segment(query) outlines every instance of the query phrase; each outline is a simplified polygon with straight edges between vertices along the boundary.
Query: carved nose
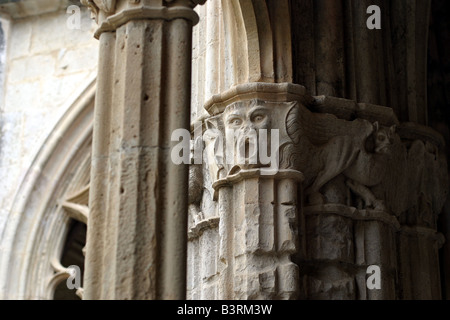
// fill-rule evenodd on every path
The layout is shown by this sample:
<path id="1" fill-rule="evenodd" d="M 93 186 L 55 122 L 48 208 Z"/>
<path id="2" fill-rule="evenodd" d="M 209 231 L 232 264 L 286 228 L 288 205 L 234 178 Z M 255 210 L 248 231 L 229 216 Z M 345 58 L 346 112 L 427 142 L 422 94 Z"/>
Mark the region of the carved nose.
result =
<path id="1" fill-rule="evenodd" d="M 250 161 L 251 164 L 255 164 L 257 160 L 257 152 L 258 154 L 257 146 L 255 143 L 254 139 L 253 139 L 249 137 L 242 137 L 239 144 L 239 152 L 238 150 L 241 159 L 243 160 Z M 239 163 L 242 164 L 246 164 L 244 163 Z"/>
<path id="2" fill-rule="evenodd" d="M 246 132 L 246 134 L 253 130 L 254 131 L 256 131 L 256 128 L 254 124 L 253 123 L 249 123 L 245 125 L 244 125 L 242 129 L 245 134 Z"/>
<path id="3" fill-rule="evenodd" d="M 248 125 L 244 127 L 242 131 L 243 131 L 243 134 L 248 134 L 250 131 L 251 129 Z"/>

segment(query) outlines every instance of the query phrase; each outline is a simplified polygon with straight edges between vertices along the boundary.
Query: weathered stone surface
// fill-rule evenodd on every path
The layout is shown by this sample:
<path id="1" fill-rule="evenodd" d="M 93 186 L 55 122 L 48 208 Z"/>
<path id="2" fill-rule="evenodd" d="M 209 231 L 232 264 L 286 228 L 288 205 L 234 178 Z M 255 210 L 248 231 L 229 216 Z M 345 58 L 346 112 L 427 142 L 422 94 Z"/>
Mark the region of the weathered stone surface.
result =
<path id="1" fill-rule="evenodd" d="M 27 0 L 23 1 L 5 0 L 0 4 L 0 10 L 7 13 L 14 18 L 24 18 L 37 15 L 54 12 L 59 10 L 64 9 L 70 4 L 70 0 L 42 0 L 39 2 Z"/>
<path id="2" fill-rule="evenodd" d="M 315 260 L 333 260 L 350 263 L 354 262 L 354 254 L 353 250 L 354 246 L 353 237 L 353 227 L 351 219 L 344 217 L 333 215 L 328 216 L 318 214 L 306 218 L 307 242 L 307 250 L 309 258 Z M 339 229 L 339 233 L 335 231 Z"/>
<path id="3" fill-rule="evenodd" d="M 308 277 L 308 298 L 315 300 L 351 300 L 355 299 L 355 282 L 353 277 L 339 267 L 330 265 L 331 266 L 316 266 Z"/>
<path id="4" fill-rule="evenodd" d="M 145 2 L 126 2 L 104 1 L 82 1 L 89 6 L 100 26 L 96 33 L 100 40 L 100 57 L 96 111 L 94 125 L 96 129 L 93 146 L 90 228 L 88 232 L 88 244 L 86 261 L 85 294 L 86 299 L 183 299 L 186 294 L 186 256 L 188 196 L 188 165 L 177 165 L 170 160 L 171 148 L 175 145 L 170 136 L 176 129 L 189 129 L 191 42 L 192 27 L 197 17 L 193 9 L 194 2 L 188 1 L 164 2 L 164 6 Z M 205 259 L 200 266 L 200 279 L 207 279 L 215 274 L 214 261 Z M 203 244 L 212 240 L 210 231 L 201 230 L 206 237 L 199 240 L 199 254 L 203 255 L 208 248 Z M 191 202 L 199 217 L 199 203 L 201 196 L 191 196 Z"/>
<path id="5" fill-rule="evenodd" d="M 62 10 L 58 1 L 58 11 L 39 14 L 36 9 L 36 16 L 31 17 L 25 16 L 20 19 L 15 19 L 13 15 L 8 23 L 9 30 L 6 34 L 7 52 L 5 63 L 8 67 L 4 79 L 0 102 L 1 115 L 0 132 L 0 183 L 1 187 L 0 198 L 2 216 L 0 220 L 6 223 L 10 216 L 15 196 L 26 173 L 39 151 L 43 149 L 44 143 L 63 115 L 91 84 L 95 77 L 97 69 L 97 58 L 75 62 L 80 68 L 64 70 L 58 67 L 61 61 L 60 51 L 63 47 L 75 57 L 82 52 L 85 57 L 97 57 L 98 43 L 92 37 L 92 33 L 88 30 L 69 30 L 66 26 L 66 11 Z M 87 9 L 81 9 L 82 26 L 89 14 Z M 37 42 L 41 47 L 38 53 L 32 49 Z M 54 46 L 48 46 L 55 38 L 60 40 L 53 42 Z M 0 222 L 0 234 L 5 224 Z M 67 40 L 77 35 L 75 41 Z M 35 6 L 37 1 L 26 1 L 33 2 Z M 4 18 L 9 19 L 6 14 Z"/>
<path id="6" fill-rule="evenodd" d="M 233 102 L 223 109 L 219 96 L 208 109 L 225 111 L 208 119 L 206 128 L 216 130 L 210 141 L 206 140 L 209 170 L 216 193 L 215 199 L 218 203 L 221 222 L 219 226 L 221 242 L 226 244 L 220 258 L 226 263 L 224 279 L 233 278 L 233 291 L 222 296 L 228 298 L 261 298 L 362 299 L 395 299 L 403 297 L 399 292 L 405 280 L 401 273 L 408 273 L 409 268 L 401 271 L 401 266 L 410 254 L 397 251 L 403 223 L 434 227 L 448 190 L 445 172 L 445 159 L 436 133 L 412 134 L 398 122 L 385 108 L 365 104 L 360 116 L 364 119 L 344 120 L 330 114 L 312 113 L 304 103 L 312 100 L 306 97 L 293 102 L 284 101 L 272 102 L 257 99 L 236 101 L 230 93 L 223 93 L 221 97 Z M 260 163 L 240 165 L 237 158 L 227 159 L 227 148 L 234 148 L 235 156 L 241 140 L 238 135 L 225 135 L 226 129 L 232 129 L 247 133 L 251 130 L 277 128 L 280 132 L 280 173 L 285 169 L 293 169 L 302 174 L 301 183 L 288 179 L 294 177 L 294 171 L 279 180 L 256 178 L 248 172 L 265 169 Z M 276 264 L 270 252 L 287 253 L 294 259 L 288 264 L 289 273 L 278 278 L 264 268 Z M 380 269 L 379 288 L 369 288 L 366 282 L 369 275 L 367 271 L 374 266 Z M 439 245 L 438 238 L 432 238 L 429 252 L 436 256 Z M 252 112 L 263 108 L 259 124 L 253 123 Z M 421 283 L 431 290 L 438 284 L 435 280 Z M 283 291 L 280 286 L 283 280 L 286 288 L 296 282 L 292 290 Z M 246 92 L 251 86 L 244 86 L 232 92 Z M 434 264 L 427 272 L 437 273 L 438 265 Z M 219 153 L 225 157 L 217 157 L 213 151 L 219 144 Z M 332 110 L 334 99 L 328 99 L 328 107 Z M 278 292 L 269 290 L 270 285 L 278 288 Z M 231 289 L 228 285 L 221 288 L 225 292 Z M 248 151 L 246 161 L 253 154 Z M 346 105 L 341 98 L 338 103 Z"/>
<path id="7" fill-rule="evenodd" d="M 27 0 L 0 6 L 10 14 L 8 41 L 7 73 L 1 111 L 0 178 L 1 200 L 0 223 L 0 298 L 51 298 L 54 288 L 71 273 L 58 259 L 70 218 L 89 224 L 85 289 L 78 289 L 84 298 L 132 299 L 188 298 L 193 299 L 440 299 L 439 247 L 444 243 L 439 215 L 448 193 L 448 175 L 443 138 L 426 126 L 425 51 L 416 43 L 425 43 L 429 23 L 423 20 L 431 2 L 418 3 L 401 0 L 392 5 L 383 0 L 383 32 L 365 29 L 366 0 L 345 5 L 343 1 L 231 1 L 209 0 L 206 6 L 194 6 L 202 1 L 178 0 L 84 0 L 97 24 L 82 10 L 81 30 L 66 30 L 66 11 L 49 12 L 69 2 L 48 0 Z M 94 34 L 101 41 L 91 163 L 88 153 L 92 109 L 76 108 L 80 116 L 64 116 L 55 131 L 50 130 L 66 109 L 68 96 L 96 73 L 97 42 L 90 37 Z M 191 111 L 191 149 L 202 149 L 203 163 L 177 166 L 171 162 L 172 132 L 176 129 L 188 129 Z M 278 154 L 269 165 L 258 152 L 267 150 Z M 42 149 L 28 174 L 23 174 L 38 150 Z M 193 44 L 191 51 L 191 29 L 197 18 Z M 264 129 L 269 131 L 264 147 Z M 378 285 L 370 288 L 369 279 Z M 41 145 L 50 132 L 48 143 Z M 24 175 L 24 184 L 17 188 Z"/>

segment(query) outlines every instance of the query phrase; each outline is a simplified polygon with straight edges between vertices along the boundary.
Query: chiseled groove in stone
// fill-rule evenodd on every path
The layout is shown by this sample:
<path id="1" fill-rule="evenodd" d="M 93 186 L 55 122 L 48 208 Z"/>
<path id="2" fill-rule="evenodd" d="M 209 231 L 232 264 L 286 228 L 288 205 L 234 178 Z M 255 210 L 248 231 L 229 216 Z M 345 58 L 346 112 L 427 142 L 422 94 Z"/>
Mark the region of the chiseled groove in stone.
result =
<path id="1" fill-rule="evenodd" d="M 120 166 L 116 167 L 120 171 L 117 175 L 118 183 L 113 190 L 120 202 L 118 210 L 119 214 L 117 223 L 118 237 L 117 265 L 116 276 L 117 280 L 115 297 L 121 299 L 157 299 L 158 277 L 160 270 L 158 262 L 157 217 L 156 210 L 159 197 L 159 192 L 153 196 L 149 195 L 155 192 L 158 178 L 158 174 L 152 174 L 151 169 L 158 171 L 159 163 L 158 158 L 162 150 L 158 147 L 146 146 L 148 142 L 157 142 L 153 145 L 158 146 L 161 127 L 148 124 L 149 117 L 148 112 L 155 112 L 159 115 L 161 107 L 161 99 L 157 98 L 160 94 L 156 86 L 157 93 L 152 93 L 154 99 L 150 100 L 150 93 L 142 94 L 142 89 L 149 87 L 147 74 L 161 75 L 161 55 L 162 46 L 155 45 L 144 48 L 149 32 L 156 43 L 162 43 L 162 22 L 152 21 L 132 21 L 118 30 L 123 42 L 116 50 L 123 50 L 125 55 L 123 59 L 126 70 L 136 70 L 132 73 L 128 72 L 119 77 L 118 89 L 121 101 L 119 105 L 121 114 L 118 132 L 112 134 L 119 134 L 116 138 L 116 147 L 120 150 L 118 154 Z M 151 65 L 145 63 L 145 58 L 143 51 L 151 53 L 153 57 Z M 157 141 L 150 141 L 148 137 L 156 136 Z M 119 79 L 123 79 L 122 87 Z M 153 29 L 153 23 L 158 26 Z M 145 64 L 149 68 L 142 68 Z"/>
<path id="2" fill-rule="evenodd" d="M 162 127 L 161 121 L 163 106 L 163 97 L 162 86 L 164 59 L 164 22 L 160 20 L 141 22 L 143 30 L 142 38 L 135 48 L 136 52 L 144 55 L 141 62 L 143 77 L 140 90 L 137 94 L 140 101 L 140 118 L 138 124 L 139 147 L 145 156 L 145 163 L 141 166 L 138 180 L 144 190 L 144 194 L 141 200 L 147 221 L 143 221 L 136 226 L 136 235 L 145 234 L 145 240 L 140 244 L 140 255 L 146 260 L 138 263 L 137 268 L 145 268 L 138 270 L 139 274 L 148 277 L 148 282 L 144 290 L 146 298 L 157 299 L 161 266 L 158 262 L 160 251 L 160 240 L 158 232 L 160 220 L 159 210 L 161 193 L 159 189 L 160 181 L 160 163 L 159 158 L 163 152 L 161 143 Z M 140 279 L 136 279 L 135 287 L 139 288 Z"/>
<path id="3" fill-rule="evenodd" d="M 129 251 L 129 245 L 132 240 L 121 239 L 122 235 L 130 226 L 130 222 L 123 225 L 121 210 L 123 210 L 120 190 L 122 182 L 122 167 L 121 134 L 123 130 L 123 119 L 125 110 L 125 98 L 124 93 L 126 89 L 125 78 L 127 62 L 126 57 L 127 35 L 127 26 L 123 26 L 116 31 L 116 54 L 115 58 L 116 64 L 114 76 L 112 110 L 110 140 L 111 140 L 110 151 L 110 173 L 108 189 L 109 197 L 109 204 L 108 213 L 110 217 L 106 226 L 105 234 L 107 238 L 104 263 L 105 269 L 103 282 L 105 286 L 104 298 L 115 299 L 123 299 L 130 296 L 130 292 L 128 291 L 130 279 L 124 280 L 130 276 L 123 267 L 123 263 L 127 263 L 121 259 L 124 248 Z M 111 283 L 107 282 L 109 278 L 115 279 Z M 135 220 L 130 217 L 131 223 Z"/>
<path id="4" fill-rule="evenodd" d="M 94 114 L 94 125 L 93 138 L 90 195 L 89 199 L 90 217 L 87 239 L 87 255 L 85 265 L 85 288 L 84 297 L 87 299 L 100 299 L 103 295 L 102 291 L 108 282 L 103 282 L 110 277 L 104 279 L 105 261 L 104 257 L 107 250 L 107 245 L 109 242 L 104 232 L 109 219 L 108 212 L 109 194 L 108 190 L 109 180 L 109 156 L 110 140 L 109 135 L 111 120 L 112 94 L 115 65 L 115 34 L 111 33 L 103 33 L 99 40 L 100 45 L 99 49 L 102 54 L 99 60 L 99 76 L 97 80 L 97 90 Z"/>
<path id="5" fill-rule="evenodd" d="M 399 276 L 402 281 L 400 283 L 400 299 L 416 299 L 420 300 L 429 299 L 434 300 L 441 299 L 441 294 L 439 290 L 433 290 L 432 288 L 439 288 L 439 273 L 434 272 L 434 267 L 438 262 L 438 255 L 437 246 L 439 245 L 437 237 L 429 234 L 430 229 L 426 228 L 422 228 L 406 227 L 399 232 L 398 250 L 401 261 L 399 272 Z M 422 229 L 419 233 L 418 230 Z"/>
<path id="6" fill-rule="evenodd" d="M 276 250 L 280 250 L 289 254 L 299 253 L 300 248 L 298 245 L 299 238 L 298 237 L 298 210 L 299 206 L 297 194 L 298 194 L 298 182 L 293 179 L 282 179 L 277 183 L 276 197 L 274 200 L 277 208 L 276 212 L 277 216 L 276 225 L 277 232 L 276 233 L 276 241 L 277 245 Z"/>
<path id="7" fill-rule="evenodd" d="M 220 218 L 219 225 L 219 235 L 220 239 L 219 254 L 219 260 L 220 264 L 219 271 L 223 276 L 220 278 L 219 285 L 219 294 L 218 298 L 224 300 L 228 300 L 233 298 L 234 287 L 233 274 L 235 261 L 233 253 L 234 251 L 235 231 L 234 224 L 234 204 L 233 189 L 228 187 L 223 187 L 218 192 L 218 213 Z"/>
<path id="8" fill-rule="evenodd" d="M 258 35 L 257 39 L 258 45 L 253 45 L 249 43 L 249 47 L 259 48 L 259 74 L 253 74 L 253 72 L 249 74 L 249 79 L 259 77 L 258 82 L 275 82 L 275 72 L 276 74 L 274 55 L 274 36 L 269 16 L 269 11 L 267 7 L 267 3 L 260 1 L 252 1 L 253 9 L 247 8 L 245 6 L 245 2 L 241 2 L 242 15 L 249 16 L 248 12 L 255 12 L 255 21 Z M 248 43 L 252 38 L 252 30 L 246 26 L 247 36 Z M 249 60 L 251 61 L 257 57 L 250 52 Z M 244 18 L 244 23 L 247 24 L 247 19 Z M 249 63 L 250 67 L 253 63 Z"/>
<path id="9" fill-rule="evenodd" d="M 242 175 L 238 182 L 234 182 L 234 202 L 238 204 L 233 210 L 234 224 L 230 228 L 236 233 L 234 246 L 231 255 L 235 261 L 232 271 L 233 277 L 233 299 L 291 299 L 299 296 L 299 268 L 291 261 L 291 255 L 299 249 L 296 231 L 296 226 L 291 226 L 288 217 L 279 217 L 276 211 L 279 207 L 283 207 L 287 204 L 295 205 L 295 198 L 290 199 L 285 195 L 279 197 L 278 192 L 286 187 L 290 190 L 289 196 L 296 197 L 297 189 L 282 184 L 285 180 L 284 171 L 278 176 L 258 176 L 258 170 L 249 170 Z M 299 183 L 294 175 L 286 179 L 293 184 Z M 280 249 L 276 239 L 282 237 L 286 239 Z M 298 214 L 295 210 L 294 217 Z"/>
<path id="10" fill-rule="evenodd" d="M 127 57 L 132 65 L 128 70 L 137 70 L 133 73 L 127 73 L 126 85 L 129 86 L 124 94 L 131 93 L 124 101 L 136 106 L 136 110 L 130 110 L 136 115 L 126 114 L 124 120 L 127 124 L 129 132 L 123 134 L 123 138 L 131 141 L 131 146 L 138 146 L 137 150 L 124 152 L 134 155 L 133 162 L 137 167 L 132 166 L 131 190 L 121 185 L 121 192 L 125 201 L 136 200 L 129 212 L 136 213 L 134 229 L 130 230 L 134 235 L 133 243 L 134 251 L 130 253 L 133 257 L 133 266 L 127 269 L 132 273 L 132 299 L 146 299 L 153 296 L 153 286 L 157 285 L 156 280 L 158 269 L 150 266 L 157 266 L 156 233 L 156 216 L 151 214 L 151 201 L 149 195 L 149 190 L 155 182 L 151 180 L 146 182 L 151 167 L 155 168 L 155 153 L 158 153 L 158 149 L 149 150 L 140 146 L 145 146 L 144 138 L 155 133 L 146 124 L 145 112 L 147 108 L 142 97 L 142 90 L 145 85 L 147 72 L 141 68 L 145 63 L 145 56 L 142 52 L 151 51 L 152 47 L 146 48 L 146 34 L 148 27 L 152 22 L 144 21 L 133 21 L 127 24 L 129 31 L 129 37 Z M 160 61 L 154 58 L 152 65 L 158 70 Z M 132 121 L 133 116 L 138 118 Z M 157 45 L 155 50 L 160 50 Z"/>
<path id="11" fill-rule="evenodd" d="M 289 17 L 290 13 L 290 1 L 283 0 L 285 1 L 266 2 L 269 10 L 269 14 L 272 18 L 273 47 L 274 53 L 275 75 L 275 82 L 279 83 L 282 82 L 287 82 L 294 83 L 293 79 L 292 34 L 291 26 L 292 18 L 288 19 L 281 19 L 277 17 Z"/>
<path id="12" fill-rule="evenodd" d="M 274 187 L 275 181 L 266 179 L 255 183 L 258 187 L 258 196 L 259 198 L 258 203 L 260 214 L 258 224 L 259 224 L 258 233 L 259 242 L 258 246 L 263 250 L 270 252 L 276 250 L 277 226 L 277 209 L 275 205 L 275 192 Z"/>

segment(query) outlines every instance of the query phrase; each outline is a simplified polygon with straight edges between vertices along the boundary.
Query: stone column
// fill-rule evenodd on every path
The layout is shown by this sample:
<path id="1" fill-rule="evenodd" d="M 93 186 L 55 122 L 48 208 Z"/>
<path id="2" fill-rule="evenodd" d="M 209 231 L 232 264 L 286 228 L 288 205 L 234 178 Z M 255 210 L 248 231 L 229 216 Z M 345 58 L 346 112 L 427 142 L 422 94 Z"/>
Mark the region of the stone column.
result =
<path id="1" fill-rule="evenodd" d="M 209 76 L 198 79 L 219 79 L 219 85 L 208 91 L 199 88 L 199 94 L 214 95 L 205 103 L 201 97 L 197 99 L 199 105 L 204 105 L 210 116 L 200 118 L 208 129 L 214 128 L 220 132 L 205 134 L 209 159 L 203 171 L 205 194 L 199 205 L 205 217 L 214 217 L 214 223 L 207 218 L 192 226 L 200 240 L 191 241 L 193 248 L 202 247 L 190 255 L 190 289 L 196 297 L 233 299 L 248 298 L 375 299 L 438 298 L 439 281 L 438 250 L 441 240 L 436 221 L 448 192 L 448 184 L 444 150 L 437 133 L 417 123 L 426 124 L 425 82 L 426 50 L 414 44 L 427 42 L 429 1 L 398 1 L 393 5 L 388 1 L 307 0 L 295 1 L 222 1 L 223 29 L 215 48 L 212 40 L 210 49 L 225 48 L 226 55 L 217 68 L 211 68 L 208 62 L 203 65 Z M 222 164 L 225 154 L 211 152 L 220 142 L 215 136 L 223 136 L 227 126 L 258 128 L 255 120 L 267 128 L 285 130 L 279 137 L 289 137 L 280 148 L 280 171 L 287 176 L 259 175 L 260 166 L 253 167 Z M 371 4 L 381 7 L 382 30 L 368 30 L 366 10 Z M 286 235 L 295 240 L 292 247 L 279 247 L 279 240 Z M 283 207 L 283 195 L 292 208 L 289 219 L 278 209 Z M 289 176 L 297 191 L 280 191 Z M 266 111 L 253 119 L 252 115 L 257 106 Z M 283 278 L 279 276 L 282 266 L 289 266 Z M 289 291 L 281 284 L 291 278 Z"/>
<path id="2" fill-rule="evenodd" d="M 387 212 L 372 210 L 359 210 L 354 207 L 338 204 L 327 204 L 316 206 L 308 206 L 304 208 L 306 219 L 307 254 L 308 260 L 303 262 L 305 271 L 308 276 L 308 298 L 322 300 L 334 299 L 357 300 L 390 300 L 396 298 L 396 269 L 397 265 L 396 252 L 396 238 L 395 234 L 399 227 L 398 221 Z M 378 267 L 380 276 L 379 288 L 371 289 L 367 287 L 368 271 L 371 266 Z"/>
<path id="3" fill-rule="evenodd" d="M 298 168 L 305 176 L 304 188 L 305 202 L 304 212 L 306 224 L 306 260 L 299 263 L 307 278 L 307 296 L 313 299 L 356 299 L 366 300 L 421 299 L 440 299 L 438 249 L 443 242 L 442 235 L 437 232 L 437 219 L 448 192 L 445 156 L 442 152 L 443 141 L 436 132 L 426 127 L 410 123 L 399 123 L 391 109 L 369 104 L 358 104 L 353 101 L 328 97 L 315 97 L 314 109 L 320 112 L 311 113 L 302 107 L 297 109 L 297 127 L 302 128 L 303 135 L 298 144 Z M 357 112 L 358 119 L 350 121 L 348 115 Z M 341 118 L 330 116 L 333 112 Z M 303 160 L 301 154 L 309 154 Z"/>
<path id="4" fill-rule="evenodd" d="M 223 216 L 223 223 L 219 227 L 225 237 L 220 240 L 228 245 L 226 249 L 222 251 L 221 260 L 227 264 L 223 272 L 224 276 L 219 289 L 219 298 L 224 299 L 295 299 L 300 297 L 300 280 L 298 267 L 292 260 L 292 256 L 297 254 L 300 250 L 298 235 L 299 203 L 299 186 L 302 180 L 302 173 L 292 170 L 283 170 L 273 175 L 263 175 L 259 169 L 244 171 L 220 181 L 215 187 L 219 189 L 224 186 L 231 186 L 232 190 L 231 194 L 233 198 L 232 207 L 227 217 Z"/>
<path id="5" fill-rule="evenodd" d="M 214 116 L 206 120 L 207 136 L 213 136 L 215 131 L 217 139 L 207 140 L 207 151 L 213 146 L 218 147 L 212 152 L 208 152 L 208 162 L 215 192 L 214 198 L 218 202 L 219 230 L 218 289 L 217 298 L 222 299 L 296 299 L 305 297 L 304 286 L 297 261 L 304 258 L 303 230 L 304 224 L 301 212 L 303 174 L 290 165 L 292 139 L 289 135 L 286 121 L 293 107 L 305 99 L 303 87 L 289 84 L 276 84 L 248 83 L 237 87 L 212 98 L 205 108 Z M 262 159 L 267 155 L 271 157 L 270 165 Z M 267 136 L 262 135 L 263 130 L 267 130 Z M 252 141 L 252 130 L 255 135 Z"/>
<path id="6" fill-rule="evenodd" d="M 89 6 L 100 27 L 95 35 L 100 41 L 100 57 L 95 112 L 90 197 L 90 217 L 87 240 L 86 271 L 84 282 L 85 299 L 184 299 L 186 290 L 186 250 L 188 166 L 184 165 L 177 166 L 171 160 L 171 133 L 177 129 L 189 129 L 191 81 L 191 44 L 192 28 L 199 20 L 193 9 L 202 0 L 83 0 L 84 4 Z"/>
<path id="7" fill-rule="evenodd" d="M 399 256 L 399 273 L 401 293 L 401 299 L 408 300 L 438 300 L 442 299 L 441 289 L 441 274 L 439 268 L 439 250 L 446 240 L 441 233 L 437 233 L 435 229 L 421 226 L 403 226 L 398 236 Z"/>
<path id="8" fill-rule="evenodd" d="M 445 172 L 446 162 L 441 150 L 443 143 L 437 134 L 425 127 L 412 124 L 400 124 L 390 108 L 327 97 L 309 97 L 302 86 L 291 84 L 248 83 L 238 86 L 212 98 L 206 105 L 206 109 L 212 116 L 206 120 L 206 151 L 219 220 L 219 255 L 209 261 L 217 261 L 217 272 L 208 284 L 217 285 L 217 298 L 224 299 L 358 299 L 439 298 L 438 248 L 442 243 L 442 236 L 436 232 L 437 217 L 448 192 Z M 254 129 L 259 140 L 263 129 L 279 130 L 279 160 L 276 172 L 263 173 L 267 169 L 262 163 L 249 161 L 265 145 L 258 143 L 256 149 L 249 133 Z M 244 162 L 237 155 L 243 148 L 245 152 Z M 348 120 L 351 114 L 358 114 L 358 119 Z M 225 144 L 225 151 L 216 148 Z M 228 154 L 230 147 L 234 154 Z"/>

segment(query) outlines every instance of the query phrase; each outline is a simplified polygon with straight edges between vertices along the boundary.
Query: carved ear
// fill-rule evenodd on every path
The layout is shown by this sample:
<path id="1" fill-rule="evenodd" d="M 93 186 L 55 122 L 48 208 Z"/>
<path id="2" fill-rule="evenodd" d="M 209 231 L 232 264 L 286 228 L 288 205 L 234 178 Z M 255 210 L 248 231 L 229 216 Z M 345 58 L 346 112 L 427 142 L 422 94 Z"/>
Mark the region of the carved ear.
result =
<path id="1" fill-rule="evenodd" d="M 378 132 L 379 128 L 379 124 L 377 120 L 376 122 L 373 123 L 374 131 L 374 132 Z"/>
<path id="2" fill-rule="evenodd" d="M 391 135 L 395 134 L 396 130 L 396 127 L 398 126 L 394 125 L 389 128 L 389 132 Z"/>

